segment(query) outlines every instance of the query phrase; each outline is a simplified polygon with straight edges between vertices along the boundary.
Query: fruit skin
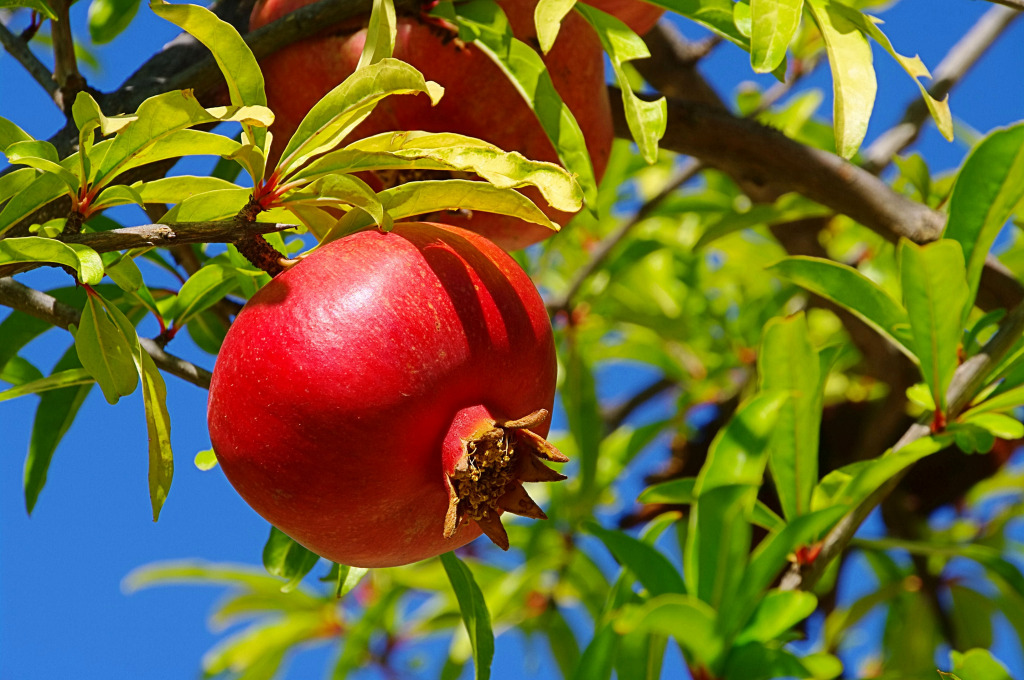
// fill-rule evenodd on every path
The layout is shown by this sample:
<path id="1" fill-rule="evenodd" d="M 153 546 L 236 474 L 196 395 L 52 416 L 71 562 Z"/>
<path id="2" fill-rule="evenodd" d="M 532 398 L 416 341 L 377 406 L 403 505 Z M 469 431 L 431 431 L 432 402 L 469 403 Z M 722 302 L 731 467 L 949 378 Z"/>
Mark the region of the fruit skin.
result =
<path id="1" fill-rule="evenodd" d="M 663 14 L 665 10 L 640 0 L 588 0 L 587 4 L 614 16 L 628 25 L 633 31 L 641 36 L 651 30 Z"/>
<path id="2" fill-rule="evenodd" d="M 364 231 L 326 245 L 272 280 L 249 301 L 227 333 L 213 373 L 208 412 L 211 439 L 221 467 L 236 490 L 262 516 L 312 551 L 342 564 L 369 567 L 392 566 L 424 559 L 466 544 L 481 533 L 476 522 L 463 523 L 449 540 L 443 537 L 449 500 L 446 476 L 459 461 L 459 445 L 488 419 L 518 418 L 553 404 L 556 369 L 555 349 L 546 310 L 530 279 L 505 252 L 481 236 L 451 226 L 400 222 L 392 232 Z M 531 430 L 543 438 L 551 420 L 547 416 Z"/>
<path id="3" fill-rule="evenodd" d="M 445 86 L 445 96 L 432 108 L 425 96 L 395 96 L 385 99 L 349 138 L 356 139 L 387 131 L 420 130 L 431 132 L 455 132 L 480 138 L 507 150 L 516 150 L 531 159 L 558 163 L 557 154 L 531 111 L 500 69 L 481 51 L 453 39 L 455 35 L 418 17 L 399 17 L 394 56 L 415 66 L 426 78 Z M 342 32 L 310 38 L 284 48 L 262 62 L 268 100 L 276 118 L 273 128 L 276 149 L 281 150 L 304 116 L 319 99 L 354 71 L 366 38 L 365 28 L 352 33 Z M 577 119 L 586 140 L 596 175 L 600 179 L 606 166 L 614 136 L 604 71 L 604 55 L 597 35 L 579 13 L 573 13 L 564 22 L 557 41 L 545 59 L 554 86 Z M 477 212 L 471 216 L 445 213 L 442 220 L 486 235 L 508 250 L 521 248 L 551 236 L 553 231 L 509 217 Z M 536 41 L 532 0 L 512 0 L 501 3 L 516 36 L 528 42 Z M 305 5 L 313 0 L 262 0 L 255 5 L 250 22 L 251 31 Z M 549 208 L 536 190 L 523 191 L 554 221 L 564 225 L 572 215 Z"/>

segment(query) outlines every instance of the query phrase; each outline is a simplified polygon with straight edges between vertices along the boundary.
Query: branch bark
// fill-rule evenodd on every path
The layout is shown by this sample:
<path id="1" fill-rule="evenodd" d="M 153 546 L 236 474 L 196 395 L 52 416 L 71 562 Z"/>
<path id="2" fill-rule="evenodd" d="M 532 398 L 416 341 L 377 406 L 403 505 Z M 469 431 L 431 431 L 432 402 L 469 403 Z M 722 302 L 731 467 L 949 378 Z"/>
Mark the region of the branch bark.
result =
<path id="1" fill-rule="evenodd" d="M 43 292 L 25 286 L 8 277 L 0 278 L 0 304 L 25 313 L 66 330 L 72 324 L 79 325 L 81 321 L 81 313 L 76 309 Z M 152 339 L 140 338 L 140 342 L 144 350 L 153 358 L 156 365 L 165 371 L 199 387 L 209 389 L 211 376 L 210 372 L 187 361 L 164 351 Z"/>
<path id="2" fill-rule="evenodd" d="M 47 67 L 32 53 L 28 45 L 24 40 L 10 32 L 7 27 L 0 23 L 0 43 L 11 56 L 21 64 L 32 77 L 48 94 L 52 98 L 57 94 L 58 87 Z"/>

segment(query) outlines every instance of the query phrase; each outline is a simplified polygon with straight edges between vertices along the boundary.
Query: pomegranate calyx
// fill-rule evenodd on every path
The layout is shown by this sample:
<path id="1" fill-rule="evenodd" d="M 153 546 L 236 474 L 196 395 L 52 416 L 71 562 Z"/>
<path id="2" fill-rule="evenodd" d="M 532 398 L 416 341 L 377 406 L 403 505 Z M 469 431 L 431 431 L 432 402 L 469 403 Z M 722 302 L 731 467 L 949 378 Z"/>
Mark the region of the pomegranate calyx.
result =
<path id="1" fill-rule="evenodd" d="M 522 485 L 522 481 L 557 481 L 567 478 L 543 464 L 540 459 L 565 463 L 569 459 L 543 438 L 527 428 L 539 425 L 547 419 L 549 413 L 543 408 L 518 419 L 500 421 L 488 420 L 470 437 L 463 440 L 463 454 L 456 463 L 453 472 L 444 476 L 450 497 L 444 525 L 444 538 L 451 538 L 459 526 L 468 520 L 476 521 L 484 533 L 503 550 L 509 550 L 509 539 L 500 519 L 501 510 L 536 519 L 547 519 L 545 513 L 528 494 Z"/>

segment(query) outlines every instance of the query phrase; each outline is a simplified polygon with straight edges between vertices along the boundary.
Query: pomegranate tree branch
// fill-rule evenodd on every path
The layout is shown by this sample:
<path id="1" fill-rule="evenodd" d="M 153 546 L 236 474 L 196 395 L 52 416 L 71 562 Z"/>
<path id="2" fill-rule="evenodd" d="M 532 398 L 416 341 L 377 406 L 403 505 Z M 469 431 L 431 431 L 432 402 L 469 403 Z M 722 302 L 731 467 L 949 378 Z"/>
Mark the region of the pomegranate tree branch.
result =
<path id="1" fill-rule="evenodd" d="M 185 222 L 169 224 L 151 224 L 115 229 L 107 231 L 58 236 L 58 241 L 86 245 L 101 253 L 137 248 L 164 247 L 193 243 L 231 243 L 251 236 L 284 231 L 296 227 L 289 224 L 252 222 L 246 223 L 239 220 L 223 220 L 203 222 Z M 9 276 L 47 264 L 36 262 L 0 265 L 0 277 Z"/>
<path id="2" fill-rule="evenodd" d="M 55 63 L 54 76 L 58 90 L 54 95 L 54 101 L 70 118 L 70 106 L 79 92 L 85 89 L 86 83 L 78 68 L 70 17 L 70 6 L 74 0 L 53 0 L 51 4 L 58 18 L 51 21 L 53 46 Z"/>
<path id="3" fill-rule="evenodd" d="M 967 33 L 954 45 L 936 68 L 929 92 L 934 97 L 941 100 L 952 90 L 993 44 L 1021 14 L 1005 7 L 993 7 L 983 15 Z M 865 169 L 877 173 L 886 167 L 895 155 L 913 143 L 930 117 L 927 107 L 922 98 L 917 97 L 907 108 L 900 122 L 895 126 L 881 135 L 863 151 Z"/>
<path id="4" fill-rule="evenodd" d="M 670 100 L 668 106 L 668 127 L 661 146 L 668 150 L 692 156 L 713 167 L 719 168 L 738 180 L 774 190 L 780 194 L 796 191 L 892 239 L 902 235 L 920 244 L 939 238 L 946 222 L 943 214 L 897 193 L 879 178 L 834 154 L 798 143 L 779 131 L 755 121 L 738 117 L 720 109 L 689 101 Z M 628 129 L 621 105 L 613 108 L 616 135 L 628 137 Z"/>
<path id="5" fill-rule="evenodd" d="M 76 309 L 43 292 L 25 286 L 8 277 L 2 277 L 0 281 L 0 304 L 25 313 L 59 327 L 66 329 L 72 324 L 79 325 L 81 321 L 81 313 Z M 167 353 L 152 340 L 147 338 L 140 338 L 141 346 L 153 359 L 157 366 L 167 372 L 195 385 L 208 389 L 210 384 L 211 375 L 208 371 L 174 355 Z"/>
<path id="6" fill-rule="evenodd" d="M 977 355 L 971 357 L 956 370 L 947 394 L 948 414 L 950 421 L 966 408 L 982 386 L 993 369 L 1011 350 L 1024 333 L 1024 304 L 1020 304 L 1011 311 L 995 334 Z M 893 491 L 910 468 L 908 467 L 888 480 L 842 519 L 825 537 L 820 554 L 809 566 L 793 565 L 783 577 L 779 587 L 784 590 L 809 590 L 813 588 L 832 560 L 841 554 L 849 545 L 859 527 L 873 509 Z M 931 417 L 927 417 L 909 428 L 892 448 L 894 452 L 929 434 Z"/>
<path id="7" fill-rule="evenodd" d="M 26 41 L 10 32 L 4 24 L 0 23 L 0 43 L 9 54 L 22 65 L 29 74 L 48 94 L 52 98 L 57 94 L 58 87 L 49 70 L 31 51 Z"/>

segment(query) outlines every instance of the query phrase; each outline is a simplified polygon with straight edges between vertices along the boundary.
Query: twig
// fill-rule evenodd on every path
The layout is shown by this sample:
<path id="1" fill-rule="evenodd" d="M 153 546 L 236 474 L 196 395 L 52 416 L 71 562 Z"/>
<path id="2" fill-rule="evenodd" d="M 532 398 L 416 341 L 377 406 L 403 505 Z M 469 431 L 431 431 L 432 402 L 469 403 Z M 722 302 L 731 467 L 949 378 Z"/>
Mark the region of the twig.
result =
<path id="1" fill-rule="evenodd" d="M 13 58 L 20 63 L 38 84 L 43 87 L 51 98 L 57 93 L 58 87 L 49 70 L 32 52 L 25 41 L 10 32 L 7 27 L 0 23 L 0 43 Z"/>
<path id="2" fill-rule="evenodd" d="M 970 403 L 993 369 L 1007 354 L 1024 333 L 1024 303 L 1014 308 L 980 353 L 965 361 L 957 370 L 947 393 L 948 414 L 951 421 Z M 842 519 L 824 539 L 821 552 L 813 563 L 802 568 L 798 565 L 793 565 L 783 578 L 779 587 L 784 590 L 809 590 L 813 588 L 832 560 L 846 549 L 858 528 L 874 508 L 893 491 L 910 469 L 909 467 L 889 479 Z M 930 428 L 927 422 L 918 422 L 908 429 L 893 448 L 894 452 L 929 434 Z"/>
<path id="3" fill-rule="evenodd" d="M 605 424 L 606 432 L 612 432 L 620 427 L 623 423 L 634 411 L 653 399 L 678 386 L 676 380 L 663 376 L 638 392 L 625 401 L 602 412 L 602 419 Z"/>
<path id="4" fill-rule="evenodd" d="M 0 304 L 25 313 L 59 327 L 66 329 L 72 324 L 79 325 L 81 321 L 81 313 L 76 309 L 43 292 L 25 286 L 8 277 L 0 278 Z M 208 389 L 210 384 L 211 375 L 208 371 L 178 357 L 167 353 L 153 341 L 147 338 L 140 338 L 141 347 L 153 358 L 156 365 L 165 371 L 197 386 Z"/>
<path id="5" fill-rule="evenodd" d="M 578 270 L 563 294 L 548 304 L 549 313 L 567 310 L 584 282 L 602 265 L 616 246 L 666 198 L 682 185 L 691 179 L 705 167 L 702 163 L 690 160 L 676 172 L 675 176 L 667 182 L 660 192 L 641 206 L 632 217 L 625 221 L 611 233 L 601 240 L 593 250 L 587 263 Z"/>
<path id="6" fill-rule="evenodd" d="M 73 0 L 55 0 L 52 4 L 58 19 L 51 21 L 55 63 L 54 76 L 58 89 L 53 101 L 70 117 L 70 106 L 79 92 L 85 89 L 86 84 L 78 69 L 70 18 L 70 6 Z"/>
<path id="7" fill-rule="evenodd" d="M 950 50 L 935 70 L 933 82 L 928 89 L 932 96 L 941 101 L 987 51 L 992 45 L 1021 14 L 1004 7 L 993 7 L 983 15 L 973 27 Z M 862 154 L 865 159 L 863 167 L 869 171 L 877 174 L 889 164 L 894 156 L 916 140 L 929 116 L 929 111 L 923 99 L 918 96 L 907 108 L 900 122 L 895 126 L 878 137 Z"/>
<path id="8" fill-rule="evenodd" d="M 185 222 L 169 224 L 152 224 L 115 229 L 103 232 L 85 233 L 59 236 L 61 242 L 87 245 L 100 253 L 147 247 L 168 247 L 174 245 L 193 243 L 232 243 L 247 236 L 279 232 L 296 227 L 288 224 L 252 222 L 248 224 L 235 220 Z M 0 277 L 10 276 L 47 264 L 41 262 L 0 265 Z"/>

